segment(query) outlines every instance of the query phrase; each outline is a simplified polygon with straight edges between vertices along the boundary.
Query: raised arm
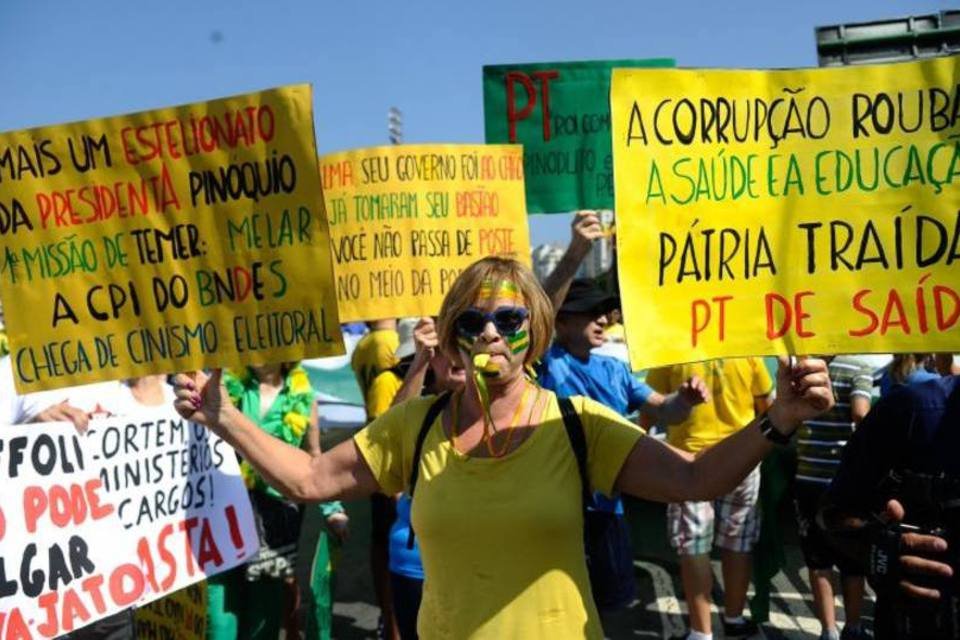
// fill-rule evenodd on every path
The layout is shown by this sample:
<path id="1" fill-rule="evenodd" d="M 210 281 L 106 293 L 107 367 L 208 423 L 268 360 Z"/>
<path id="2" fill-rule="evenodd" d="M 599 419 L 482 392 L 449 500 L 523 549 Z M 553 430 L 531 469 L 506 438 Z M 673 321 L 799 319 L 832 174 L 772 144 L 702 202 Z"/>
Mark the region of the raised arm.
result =
<path id="1" fill-rule="evenodd" d="M 756 425 L 758 418 L 749 425 L 695 456 L 676 449 L 653 438 L 641 438 L 624 462 L 615 486 L 620 491 L 646 499 L 668 502 L 678 502 L 690 500 L 709 500 L 729 492 L 739 484 L 773 446 Z M 768 412 L 773 427 L 782 434 L 792 434 L 802 421 L 828 410 L 834 402 L 826 365 L 822 360 L 804 359 L 791 368 L 785 358 L 781 358 L 777 376 L 777 397 Z"/>
<path id="2" fill-rule="evenodd" d="M 316 502 L 364 497 L 381 489 L 352 439 L 345 441 L 330 451 L 315 455 L 287 444 L 263 431 L 232 405 L 222 384 L 220 370 L 216 370 L 209 378 L 204 373 L 197 373 L 195 379 L 185 374 L 178 374 L 174 380 L 176 396 L 175 407 L 180 415 L 189 420 L 206 426 L 225 440 L 251 464 L 270 485 L 292 500 L 303 502 Z"/>
<path id="3" fill-rule="evenodd" d="M 591 249 L 594 240 L 602 237 L 603 231 L 599 216 L 595 211 L 579 211 L 574 214 L 571 235 L 571 240 L 564 254 L 553 271 L 542 285 L 544 289 L 553 304 L 554 312 L 560 307 L 581 264 Z"/>
<path id="4" fill-rule="evenodd" d="M 427 372 L 438 344 L 438 338 L 434 320 L 430 317 L 423 317 L 418 322 L 414 330 L 415 355 L 410 367 L 404 378 L 400 388 L 395 395 L 391 406 L 395 406 L 407 400 L 420 396 L 423 390 Z"/>

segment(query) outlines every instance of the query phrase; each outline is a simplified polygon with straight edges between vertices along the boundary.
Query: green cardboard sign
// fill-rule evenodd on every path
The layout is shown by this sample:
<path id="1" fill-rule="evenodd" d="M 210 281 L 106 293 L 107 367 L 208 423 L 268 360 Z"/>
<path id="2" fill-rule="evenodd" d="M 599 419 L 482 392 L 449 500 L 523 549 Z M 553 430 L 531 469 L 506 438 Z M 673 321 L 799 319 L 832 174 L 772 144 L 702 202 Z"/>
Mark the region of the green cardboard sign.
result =
<path id="1" fill-rule="evenodd" d="M 674 59 L 654 59 L 545 63 L 485 66 L 483 70 L 485 133 L 486 143 L 523 143 L 527 206 L 530 213 L 567 212 L 582 209 L 612 209 L 614 205 L 613 166 L 611 143 L 609 94 L 611 69 L 621 67 L 675 67 Z"/>

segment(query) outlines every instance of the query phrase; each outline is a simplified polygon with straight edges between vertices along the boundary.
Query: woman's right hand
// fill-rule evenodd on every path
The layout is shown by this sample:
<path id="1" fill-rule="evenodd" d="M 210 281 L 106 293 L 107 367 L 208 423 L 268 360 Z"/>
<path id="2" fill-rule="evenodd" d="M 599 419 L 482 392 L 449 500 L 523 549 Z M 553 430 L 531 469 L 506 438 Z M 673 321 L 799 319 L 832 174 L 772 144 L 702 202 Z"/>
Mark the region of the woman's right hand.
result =
<path id="1" fill-rule="evenodd" d="M 175 376 L 173 382 L 176 398 L 174 405 L 177 412 L 186 419 L 203 425 L 219 433 L 229 421 L 229 416 L 234 407 L 222 382 L 222 370 L 217 368 L 209 376 L 201 371 L 190 374 L 180 373 Z"/>

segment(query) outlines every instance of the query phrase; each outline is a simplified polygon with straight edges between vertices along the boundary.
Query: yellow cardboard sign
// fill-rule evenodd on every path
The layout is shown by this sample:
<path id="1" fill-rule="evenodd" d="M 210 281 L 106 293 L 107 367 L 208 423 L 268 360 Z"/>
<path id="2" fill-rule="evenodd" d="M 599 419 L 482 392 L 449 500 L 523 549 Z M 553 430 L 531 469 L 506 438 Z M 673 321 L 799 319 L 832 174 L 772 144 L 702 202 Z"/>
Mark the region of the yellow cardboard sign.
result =
<path id="1" fill-rule="evenodd" d="M 146 638 L 159 638 L 173 640 L 202 640 L 206 637 L 207 599 L 207 582 L 199 582 L 136 609 L 135 614 L 135 622 L 137 630 L 137 637 Z"/>
<path id="2" fill-rule="evenodd" d="M 611 91 L 620 282 L 632 366 L 641 368 L 721 357 L 747 355 L 954 351 L 960 349 L 960 182 L 960 59 L 952 57 L 912 63 L 838 68 L 767 71 L 699 70 L 615 70 Z"/>
<path id="3" fill-rule="evenodd" d="M 359 149 L 321 157 L 320 164 L 335 267 L 340 316 L 343 321 L 433 315 L 439 311 L 444 295 L 462 270 L 477 259 L 490 255 L 506 255 L 530 264 L 529 234 L 526 216 L 522 153 L 520 145 L 403 145 Z"/>
<path id="4" fill-rule="evenodd" d="M 310 86 L 300 85 L 194 104 L 72 124 L 0 134 L 0 281 L 16 386 L 22 392 L 149 374 L 281 361 L 342 353 L 326 222 L 316 160 Z"/>

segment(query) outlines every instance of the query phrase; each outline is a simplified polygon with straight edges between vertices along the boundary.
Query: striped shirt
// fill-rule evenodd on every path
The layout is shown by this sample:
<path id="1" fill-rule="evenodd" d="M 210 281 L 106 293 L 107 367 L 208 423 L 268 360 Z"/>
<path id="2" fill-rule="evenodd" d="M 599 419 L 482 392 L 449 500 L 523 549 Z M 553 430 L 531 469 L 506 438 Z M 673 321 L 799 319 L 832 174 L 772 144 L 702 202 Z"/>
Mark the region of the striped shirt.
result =
<path id="1" fill-rule="evenodd" d="M 851 399 L 860 396 L 870 401 L 873 383 L 872 368 L 866 363 L 852 356 L 837 356 L 829 363 L 829 373 L 836 402 L 831 410 L 803 424 L 798 431 L 797 444 L 798 467 L 797 481 L 828 484 L 835 474 L 841 458 L 842 450 L 854 429 L 851 410 Z"/>

